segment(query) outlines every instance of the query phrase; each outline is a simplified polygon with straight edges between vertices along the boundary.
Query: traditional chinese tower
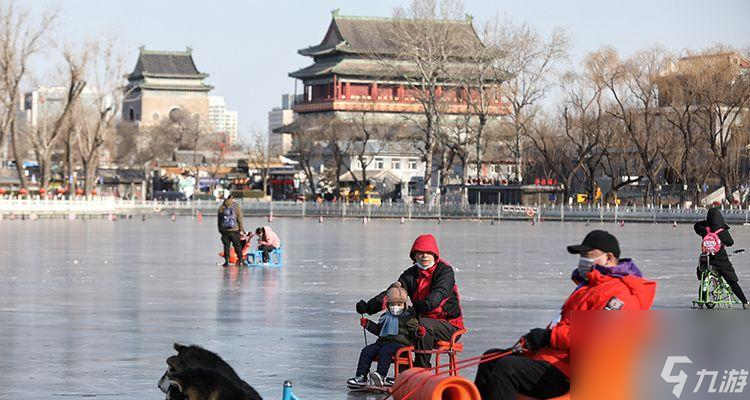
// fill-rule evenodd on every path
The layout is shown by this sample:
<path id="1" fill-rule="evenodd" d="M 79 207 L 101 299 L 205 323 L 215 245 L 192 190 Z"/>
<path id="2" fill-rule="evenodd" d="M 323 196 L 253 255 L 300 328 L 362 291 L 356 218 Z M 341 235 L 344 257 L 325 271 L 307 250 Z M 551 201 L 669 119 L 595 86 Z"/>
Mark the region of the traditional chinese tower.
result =
<path id="1" fill-rule="evenodd" d="M 128 83 L 124 91 L 122 116 L 124 121 L 136 122 L 144 126 L 155 125 L 165 118 L 174 118 L 181 112 L 193 118 L 208 122 L 209 109 L 208 102 L 208 92 L 214 88 L 203 81 L 210 75 L 198 71 L 192 56 L 192 49 L 188 48 L 184 51 L 155 51 L 147 50 L 142 46 L 140 50 L 139 57 L 133 72 L 127 77 Z"/>
<path id="2" fill-rule="evenodd" d="M 387 18 L 341 16 L 336 9 L 332 14 L 332 20 L 321 43 L 317 45 L 298 50 L 298 54 L 313 58 L 313 64 L 288 75 L 303 82 L 303 93 L 298 98 L 293 109 L 297 114 L 326 113 L 367 112 L 388 114 L 419 113 L 422 108 L 412 91 L 412 87 L 399 78 L 404 75 L 396 73 L 387 64 L 389 58 L 395 59 L 398 55 L 393 53 L 396 47 L 393 36 L 399 21 Z M 465 20 L 443 21 L 439 23 L 451 24 L 451 40 L 462 43 L 461 49 L 482 45 L 469 18 Z M 467 112 L 462 98 L 464 94 L 457 83 L 447 79 L 440 89 L 446 91 L 448 105 L 445 112 L 449 114 Z M 466 62 L 470 54 L 455 54 L 453 65 L 457 67 Z M 498 115 L 503 114 L 502 99 L 498 92 L 496 110 Z M 426 21 L 422 23 L 436 23 Z"/>

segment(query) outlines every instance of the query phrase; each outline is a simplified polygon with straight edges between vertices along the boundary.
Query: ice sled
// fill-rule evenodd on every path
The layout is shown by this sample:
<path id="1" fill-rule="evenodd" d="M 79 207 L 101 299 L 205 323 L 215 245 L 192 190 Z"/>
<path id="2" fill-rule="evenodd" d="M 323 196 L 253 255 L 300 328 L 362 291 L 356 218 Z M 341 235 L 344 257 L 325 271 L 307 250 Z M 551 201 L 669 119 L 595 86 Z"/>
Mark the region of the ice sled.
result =
<path id="1" fill-rule="evenodd" d="M 246 266 L 251 267 L 262 267 L 266 266 L 273 267 L 282 267 L 282 263 L 283 245 L 281 245 L 269 253 L 269 263 L 265 266 L 262 260 L 263 252 L 262 250 L 256 250 L 248 253 L 245 259 Z"/>

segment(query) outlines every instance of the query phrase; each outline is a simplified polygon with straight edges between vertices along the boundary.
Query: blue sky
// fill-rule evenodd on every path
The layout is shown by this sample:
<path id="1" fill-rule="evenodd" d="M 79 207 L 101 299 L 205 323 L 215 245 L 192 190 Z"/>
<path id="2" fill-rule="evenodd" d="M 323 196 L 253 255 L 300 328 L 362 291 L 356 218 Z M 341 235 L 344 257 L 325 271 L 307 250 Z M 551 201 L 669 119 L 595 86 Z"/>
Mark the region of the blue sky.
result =
<path id="1" fill-rule="evenodd" d="M 241 130 L 245 133 L 253 127 L 266 130 L 266 112 L 280 103 L 280 94 L 294 91 L 294 81 L 286 74 L 309 64 L 310 60 L 295 53 L 297 49 L 319 43 L 330 21 L 330 11 L 338 7 L 344 15 L 390 16 L 394 7 L 406 5 L 407 1 L 383 0 L 376 1 L 354 0 L 197 1 L 128 0 L 120 2 L 95 0 L 29 0 L 17 2 L 19 6 L 26 7 L 37 13 L 50 6 L 60 9 L 60 23 L 56 31 L 56 41 L 79 41 L 105 34 L 116 35 L 119 47 L 126 56 L 128 69 L 134 66 L 140 45 L 157 50 L 180 50 L 190 45 L 199 69 L 210 74 L 208 81 L 215 87 L 212 94 L 225 96 L 229 108 L 239 112 Z M 659 43 L 674 52 L 687 48 L 698 49 L 720 42 L 742 48 L 750 46 L 750 0 L 706 0 L 552 1 L 464 0 L 465 9 L 479 21 L 505 16 L 517 22 L 528 21 L 544 34 L 557 26 L 565 27 L 572 39 L 571 62 L 575 65 L 583 55 L 604 45 L 613 45 L 625 54 Z M 48 62 L 39 59 L 34 66 L 37 82 L 43 83 Z"/>

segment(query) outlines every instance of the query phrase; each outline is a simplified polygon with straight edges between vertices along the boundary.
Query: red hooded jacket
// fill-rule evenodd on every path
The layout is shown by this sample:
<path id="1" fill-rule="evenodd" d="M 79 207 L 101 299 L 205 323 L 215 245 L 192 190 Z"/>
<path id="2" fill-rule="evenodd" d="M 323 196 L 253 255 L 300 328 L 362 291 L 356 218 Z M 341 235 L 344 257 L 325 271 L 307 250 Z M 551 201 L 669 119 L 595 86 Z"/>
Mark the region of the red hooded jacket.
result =
<path id="1" fill-rule="evenodd" d="M 453 268 L 446 262 L 440 258 L 439 248 L 433 235 L 426 234 L 418 236 L 410 250 L 410 257 L 414 260 L 414 251 L 425 252 L 433 254 L 437 260 L 434 266 L 426 270 L 420 268 L 414 265 L 402 273 L 399 280 L 407 292 L 419 317 L 445 320 L 460 329 L 464 327 L 460 302 L 460 297 L 455 280 Z M 368 314 L 374 314 L 382 310 L 385 306 L 385 292 L 382 293 L 368 301 Z"/>
<path id="2" fill-rule="evenodd" d="M 655 297 L 656 282 L 632 275 L 619 276 L 615 275 L 605 275 L 595 269 L 587 274 L 588 282 L 578 287 L 569 297 L 564 304 L 560 316 L 560 321 L 551 327 L 551 337 L 549 345 L 530 355 L 532 359 L 547 361 L 569 377 L 570 373 L 570 321 L 571 311 L 580 310 L 604 310 L 614 297 L 622 302 L 620 310 L 649 310 Z"/>

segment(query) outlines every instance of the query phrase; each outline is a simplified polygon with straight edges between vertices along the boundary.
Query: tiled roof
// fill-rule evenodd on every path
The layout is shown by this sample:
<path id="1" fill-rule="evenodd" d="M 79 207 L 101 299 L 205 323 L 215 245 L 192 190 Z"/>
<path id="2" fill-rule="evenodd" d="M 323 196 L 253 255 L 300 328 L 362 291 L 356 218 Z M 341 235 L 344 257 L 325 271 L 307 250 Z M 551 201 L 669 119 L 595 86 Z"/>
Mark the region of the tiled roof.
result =
<path id="1" fill-rule="evenodd" d="M 457 56 L 465 55 L 468 50 L 475 46 L 482 46 L 481 42 L 476 33 L 470 19 L 464 20 L 423 21 L 415 20 L 405 20 L 385 18 L 376 18 L 341 16 L 335 13 L 326 36 L 320 44 L 299 50 L 299 54 L 307 56 L 318 56 L 332 53 L 336 51 L 357 54 L 393 54 L 399 46 L 393 32 L 419 32 L 429 25 L 438 25 L 450 34 L 454 50 Z"/>
<path id="2" fill-rule="evenodd" d="M 148 51 L 141 47 L 139 57 L 135 68 L 130 77 L 138 77 L 146 75 L 167 76 L 206 77 L 207 75 L 198 71 L 196 66 L 192 57 L 192 50 L 189 49 L 183 52 L 173 51 Z"/>

